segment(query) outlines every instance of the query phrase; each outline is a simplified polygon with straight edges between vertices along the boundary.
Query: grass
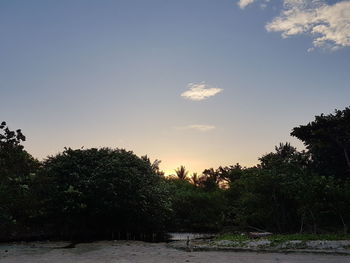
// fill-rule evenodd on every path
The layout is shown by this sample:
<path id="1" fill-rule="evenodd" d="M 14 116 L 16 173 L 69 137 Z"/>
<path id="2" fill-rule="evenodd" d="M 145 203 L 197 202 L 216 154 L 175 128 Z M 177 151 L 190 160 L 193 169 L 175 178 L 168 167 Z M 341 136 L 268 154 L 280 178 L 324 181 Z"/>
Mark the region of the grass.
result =
<path id="1" fill-rule="evenodd" d="M 285 248 L 302 249 L 307 247 L 307 241 L 324 240 L 350 240 L 350 235 L 338 234 L 276 234 L 269 236 L 253 239 L 248 236 L 244 234 L 233 234 L 228 233 L 217 236 L 217 240 L 223 240 L 234 241 L 235 243 L 228 246 L 236 246 L 243 247 L 247 245 L 248 241 L 254 241 L 267 240 L 271 242 L 268 244 L 265 243 L 260 246 L 262 247 L 277 247 L 282 244 L 284 244 Z M 290 243 L 287 241 L 301 241 L 297 243 Z"/>
<path id="2" fill-rule="evenodd" d="M 232 234 L 226 233 L 228 234 L 223 234 L 217 237 L 217 240 L 225 240 L 243 242 L 241 241 L 256 240 L 268 240 L 272 242 L 273 243 L 280 243 L 293 240 L 309 241 L 316 240 L 350 240 L 350 235 L 338 234 L 276 234 L 269 236 L 256 239 L 250 239 L 247 235 L 237 234 Z"/>
<path id="3" fill-rule="evenodd" d="M 246 241 L 250 239 L 247 235 L 241 234 L 234 234 L 226 233 L 228 234 L 224 234 L 217 236 L 217 238 L 215 239 L 220 240 L 225 240 L 241 242 L 242 241 Z"/>

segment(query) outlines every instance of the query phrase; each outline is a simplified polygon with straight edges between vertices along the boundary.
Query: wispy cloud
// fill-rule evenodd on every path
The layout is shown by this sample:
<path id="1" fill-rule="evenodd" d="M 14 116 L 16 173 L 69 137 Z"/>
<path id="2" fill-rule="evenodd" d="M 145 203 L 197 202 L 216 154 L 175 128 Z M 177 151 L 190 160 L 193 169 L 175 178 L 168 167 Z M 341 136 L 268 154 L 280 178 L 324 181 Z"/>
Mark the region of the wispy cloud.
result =
<path id="1" fill-rule="evenodd" d="M 332 4 L 328 4 L 325 0 L 283 0 L 283 8 L 279 16 L 275 17 L 272 21 L 265 26 L 268 32 L 281 32 L 283 38 L 287 38 L 291 36 L 305 34 L 311 36 L 313 39 L 313 48 L 309 48 L 309 52 L 315 48 L 326 48 L 332 50 L 336 50 L 343 47 L 350 47 L 350 0 L 342 0 Z M 243 4 L 243 8 L 254 1 L 248 0 L 245 1 L 241 0 L 237 4 Z"/>
<path id="2" fill-rule="evenodd" d="M 258 1 L 256 0 L 239 0 L 238 3 L 237 3 L 240 8 L 243 9 L 249 5 L 253 4 L 254 3 Z M 270 0 L 261 0 L 263 3 L 260 5 L 262 9 L 266 8 L 266 3 L 270 2 Z"/>
<path id="3" fill-rule="evenodd" d="M 187 99 L 195 101 L 199 101 L 204 100 L 217 94 L 223 91 L 223 89 L 217 88 L 203 82 L 201 83 L 192 83 L 188 84 L 188 90 L 182 93 L 181 96 Z"/>
<path id="4" fill-rule="evenodd" d="M 176 129 L 181 130 L 194 130 L 202 132 L 207 132 L 212 130 L 216 128 L 215 126 L 211 125 L 207 125 L 193 124 L 195 125 L 190 125 L 178 127 L 176 127 Z"/>
<path id="5" fill-rule="evenodd" d="M 242 9 L 243 9 L 247 6 L 253 3 L 255 0 L 240 0 L 238 3 L 239 7 Z"/>

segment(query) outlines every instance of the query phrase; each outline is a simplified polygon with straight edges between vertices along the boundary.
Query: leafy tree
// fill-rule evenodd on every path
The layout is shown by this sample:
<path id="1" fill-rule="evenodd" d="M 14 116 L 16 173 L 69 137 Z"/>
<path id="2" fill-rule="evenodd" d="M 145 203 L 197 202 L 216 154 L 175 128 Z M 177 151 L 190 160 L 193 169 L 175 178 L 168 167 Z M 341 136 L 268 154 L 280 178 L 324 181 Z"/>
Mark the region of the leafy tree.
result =
<path id="1" fill-rule="evenodd" d="M 220 185 L 221 179 L 220 174 L 218 170 L 214 170 L 213 168 L 208 168 L 210 169 L 205 169 L 199 179 L 199 186 L 203 189 L 207 191 L 214 191 L 219 188 L 219 183 Z"/>
<path id="2" fill-rule="evenodd" d="M 21 144 L 26 139 L 21 130 L 11 131 L 5 122 L 1 122 L 0 127 L 0 229 L 3 234 L 9 236 L 9 232 L 13 233 L 28 225 L 28 221 L 35 215 L 34 206 L 35 201 L 31 191 L 31 182 L 39 165 L 39 162 L 26 152 Z"/>
<path id="3" fill-rule="evenodd" d="M 197 173 L 193 173 L 190 179 L 190 182 L 195 186 L 199 186 L 200 178 Z"/>
<path id="4" fill-rule="evenodd" d="M 242 176 L 243 171 L 243 167 L 238 163 L 237 164 L 229 166 L 223 167 L 219 166 L 218 171 L 220 174 L 221 181 L 225 181 L 227 183 L 231 183 L 238 179 Z"/>
<path id="5" fill-rule="evenodd" d="M 232 182 L 228 191 L 228 197 L 231 202 L 233 221 L 243 227 L 256 227 L 262 229 L 267 229 L 272 231 L 285 232 L 297 229 L 299 220 L 298 213 L 298 204 L 296 198 L 297 191 L 300 188 L 299 179 L 307 176 L 308 172 L 307 168 L 304 164 L 304 160 L 308 160 L 304 152 L 297 152 L 296 149 L 288 144 L 281 144 L 276 148 L 276 152 L 270 153 L 265 155 L 259 159 L 261 163 L 255 168 L 240 169 L 240 177 Z"/>
<path id="6" fill-rule="evenodd" d="M 221 166 L 218 168 L 214 170 L 213 168 L 207 169 L 204 170 L 202 174 L 199 178 L 198 181 L 198 185 L 204 189 L 209 190 L 214 190 L 218 188 L 228 186 L 226 185 L 236 180 L 241 177 L 242 171 L 242 167 L 237 163 L 236 165 L 232 166 L 227 166 L 223 167 Z"/>
<path id="7" fill-rule="evenodd" d="M 175 170 L 176 176 L 181 180 L 187 180 L 188 178 L 187 179 L 188 172 L 185 167 L 186 166 L 182 166 L 182 164 L 180 167 Z"/>
<path id="8" fill-rule="evenodd" d="M 242 169 L 239 178 L 231 182 L 226 194 L 231 207 L 227 216 L 236 224 L 243 228 L 252 227 L 280 232 L 288 232 L 305 231 L 317 233 L 321 231 L 337 231 L 341 226 L 347 234 L 350 217 L 350 213 L 347 209 L 350 205 L 350 180 L 339 180 L 333 177 L 322 176 L 313 172 L 310 168 L 310 156 L 306 151 L 299 152 L 288 143 L 275 146 L 275 151 L 264 155 L 260 159 L 260 164 L 256 167 Z"/>
<path id="9" fill-rule="evenodd" d="M 298 152 L 296 148 L 290 145 L 290 143 L 280 143 L 279 146 L 275 146 L 275 152 L 266 154 L 259 158 L 260 163 L 259 166 L 263 169 L 274 170 L 278 170 L 280 171 L 284 169 L 290 170 L 292 168 L 297 170 L 299 169 L 303 170 L 308 168 L 310 162 L 310 158 L 308 153 L 304 151 Z"/>
<path id="10" fill-rule="evenodd" d="M 162 177 L 164 177 L 164 172 L 160 170 L 160 167 L 159 166 L 161 162 L 161 160 L 156 159 L 155 161 L 151 162 L 147 155 L 143 156 L 141 156 L 141 159 L 148 163 L 151 167 L 152 171 L 156 174 Z"/>
<path id="11" fill-rule="evenodd" d="M 21 144 L 26 139 L 19 128 L 17 131 L 11 131 L 5 122 L 0 123 L 0 173 L 3 179 L 9 176 L 22 176 L 29 173 L 33 167 L 34 161 L 32 157 L 26 152 Z"/>
<path id="12" fill-rule="evenodd" d="M 187 181 L 176 178 L 171 178 L 167 180 L 170 191 L 173 215 L 168 224 L 168 229 L 171 231 L 217 231 L 222 229 L 225 220 L 226 208 L 226 201 L 223 190 L 219 189 L 209 192 L 200 187 L 196 187 L 196 186 Z"/>
<path id="13" fill-rule="evenodd" d="M 131 152 L 121 149 L 111 149 L 107 148 L 80 150 L 65 149 L 63 153 L 48 158 L 43 164 L 41 175 L 43 184 L 41 190 L 47 220 L 51 225 L 51 229 L 57 229 L 60 236 L 67 237 L 73 236 L 82 237 L 88 237 L 95 236 L 110 237 L 117 234 L 134 233 L 148 233 L 154 231 L 164 231 L 164 225 L 171 208 L 169 201 L 167 189 L 161 177 L 155 173 L 154 169 L 149 162 L 136 156 Z"/>
<path id="14" fill-rule="evenodd" d="M 348 230 L 348 225 L 350 218 L 350 213 L 348 209 L 350 205 L 350 180 L 339 180 L 338 178 L 315 175 L 299 178 L 297 183 L 298 187 L 295 191 L 295 197 L 298 203 L 298 213 L 300 220 L 300 233 L 305 229 L 314 233 L 327 229 L 332 232 L 337 231 L 341 226 L 345 234 Z"/>
<path id="15" fill-rule="evenodd" d="M 319 174 L 328 175 L 344 178 L 350 176 L 350 107 L 343 110 L 336 110 L 334 114 L 315 116 L 315 120 L 306 125 L 302 125 L 293 129 L 291 135 L 296 137 L 301 140 L 302 140 L 312 157 L 312 164 L 314 168 Z"/>

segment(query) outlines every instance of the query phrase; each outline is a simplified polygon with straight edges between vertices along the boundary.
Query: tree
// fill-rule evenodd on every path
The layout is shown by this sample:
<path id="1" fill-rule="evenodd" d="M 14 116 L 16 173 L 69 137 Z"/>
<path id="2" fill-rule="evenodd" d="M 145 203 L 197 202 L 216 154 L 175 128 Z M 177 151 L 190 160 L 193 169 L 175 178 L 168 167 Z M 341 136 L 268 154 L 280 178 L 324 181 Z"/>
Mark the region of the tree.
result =
<path id="1" fill-rule="evenodd" d="M 243 168 L 239 163 L 234 164 L 236 165 L 231 166 L 219 167 L 218 170 L 219 171 L 221 180 L 226 182 L 227 183 L 233 183 L 233 182 L 241 177 L 244 169 Z"/>
<path id="2" fill-rule="evenodd" d="M 259 159 L 260 163 L 259 166 L 264 169 L 268 169 L 270 170 L 277 169 L 282 170 L 280 169 L 285 169 L 289 170 L 293 167 L 295 169 L 305 169 L 308 167 L 310 160 L 309 154 L 304 151 L 299 152 L 296 148 L 292 146 L 288 143 L 281 143 L 277 146 L 275 146 L 275 151 L 264 155 Z"/>
<path id="3" fill-rule="evenodd" d="M 33 158 L 30 154 L 26 152 L 21 144 L 25 139 L 25 138 L 20 129 L 14 131 L 10 130 L 6 123 L 7 122 L 1 122 L 0 127 L 0 231 L 6 236 L 9 232 L 13 232 L 17 229 L 26 227 L 30 220 L 35 214 L 33 205 L 35 201 L 31 191 L 31 183 L 39 166 L 39 162 Z"/>
<path id="4" fill-rule="evenodd" d="M 138 157 L 131 152 L 121 149 L 111 149 L 107 148 L 93 149 L 67 149 L 62 153 L 48 158 L 44 163 L 41 171 L 42 185 L 41 190 L 47 221 L 52 225 L 51 229 L 56 230 L 55 234 L 64 237 L 110 237 L 118 233 L 147 233 L 164 230 L 164 224 L 167 219 L 171 208 L 168 193 L 161 176 L 158 175 L 147 159 Z"/>
<path id="5" fill-rule="evenodd" d="M 160 170 L 160 167 L 159 166 L 161 162 L 162 161 L 157 159 L 152 162 L 150 160 L 148 156 L 146 154 L 145 156 L 141 156 L 141 159 L 148 163 L 151 167 L 152 171 L 156 174 L 162 177 L 164 177 L 164 172 Z"/>
<path id="6" fill-rule="evenodd" d="M 191 183 L 195 186 L 199 186 L 200 178 L 197 173 L 193 173 L 190 179 Z"/>
<path id="7" fill-rule="evenodd" d="M 0 174 L 2 178 L 10 176 L 21 176 L 26 173 L 30 171 L 32 163 L 30 161 L 30 157 L 28 153 L 23 150 L 24 147 L 20 144 L 26 139 L 19 128 L 17 131 L 11 131 L 4 120 L 0 125 Z"/>
<path id="8" fill-rule="evenodd" d="M 236 165 L 232 166 L 227 166 L 223 167 L 221 166 L 218 168 L 214 170 L 213 168 L 203 170 L 202 176 L 199 177 L 198 182 L 199 180 L 198 185 L 207 190 L 212 190 L 218 188 L 224 188 L 228 186 L 228 185 L 236 180 L 241 177 L 242 171 L 242 167 L 237 163 Z"/>
<path id="9" fill-rule="evenodd" d="M 221 181 L 221 175 L 218 169 L 216 170 L 212 169 L 214 168 L 208 168 L 210 169 L 206 169 L 202 172 L 202 176 L 199 179 L 199 186 L 205 190 L 208 191 L 213 191 L 219 188 L 219 185 Z"/>
<path id="10" fill-rule="evenodd" d="M 219 231 L 223 226 L 225 215 L 226 204 L 224 196 L 224 191 L 220 189 L 216 189 L 216 191 L 207 191 L 201 187 L 197 187 L 188 181 L 175 178 L 168 178 L 167 180 L 170 193 L 173 215 L 168 224 L 168 231 Z"/>
<path id="11" fill-rule="evenodd" d="M 186 166 L 181 165 L 180 167 L 175 170 L 176 176 L 181 180 L 187 180 L 188 178 L 187 179 L 188 172 L 185 167 Z"/>
<path id="12" fill-rule="evenodd" d="M 312 156 L 312 164 L 315 170 L 320 174 L 342 178 L 350 176 L 350 109 L 349 107 L 342 110 L 335 110 L 334 114 L 315 116 L 315 120 L 306 125 L 302 125 L 293 129 L 291 135 L 296 137 L 302 141 Z"/>
<path id="13" fill-rule="evenodd" d="M 239 172 L 239 177 L 231 182 L 227 194 L 228 198 L 231 202 L 231 217 L 234 222 L 242 227 L 247 227 L 251 226 L 268 230 L 282 232 L 292 231 L 298 229 L 299 223 L 298 205 L 297 194 L 301 186 L 300 179 L 308 177 L 308 170 L 304 163 L 307 158 L 304 152 L 299 152 L 288 143 L 275 147 L 275 152 L 268 153 L 260 158 L 260 164 L 256 167 L 243 169 L 236 166 L 235 172 Z"/>

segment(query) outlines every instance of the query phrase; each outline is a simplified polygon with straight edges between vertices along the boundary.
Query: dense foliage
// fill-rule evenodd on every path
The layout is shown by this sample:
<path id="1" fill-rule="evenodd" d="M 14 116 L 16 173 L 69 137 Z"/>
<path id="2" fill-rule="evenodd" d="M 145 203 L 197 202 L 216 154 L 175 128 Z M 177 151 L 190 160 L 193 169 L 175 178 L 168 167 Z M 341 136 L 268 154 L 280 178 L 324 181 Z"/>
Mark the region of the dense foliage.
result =
<path id="1" fill-rule="evenodd" d="M 35 172 L 39 166 L 39 162 L 24 150 L 20 142 L 25 141 L 25 137 L 20 130 L 12 131 L 7 126 L 5 121 L 0 124 L 0 234 L 0 239 L 3 238 L 9 237 L 17 232 L 25 230 L 35 214 L 35 199 L 31 187 L 31 182 Z"/>
<path id="2" fill-rule="evenodd" d="M 225 217 L 226 202 L 223 190 L 217 187 L 209 191 L 204 188 L 196 186 L 185 180 L 171 178 L 167 180 L 168 186 L 170 190 L 172 207 L 173 214 L 168 224 L 167 229 L 171 231 L 217 231 L 221 229 L 223 225 Z"/>
<path id="3" fill-rule="evenodd" d="M 122 232 L 138 233 L 142 232 L 147 233 L 164 230 L 164 223 L 170 210 L 169 196 L 161 178 L 153 172 L 150 163 L 125 150 L 103 148 L 99 149 L 77 150 L 67 149 L 61 154 L 49 158 L 43 163 L 43 167 L 39 173 L 41 185 L 41 193 L 47 218 L 63 236 L 75 234 L 80 236 L 85 235 L 89 236 L 94 235 L 108 234 L 115 235 Z"/>
<path id="4" fill-rule="evenodd" d="M 254 229 L 272 231 L 278 233 L 330 233 L 338 232 L 347 233 L 350 220 L 350 166 L 349 162 L 350 140 L 350 107 L 342 111 L 337 110 L 334 114 L 317 116 L 313 122 L 294 128 L 291 134 L 304 142 L 307 151 L 299 151 L 288 143 L 278 145 L 273 152 L 263 155 L 255 167 L 246 168 L 238 164 L 224 167 L 206 169 L 200 174 L 190 174 L 183 165 L 175 170 L 175 176 L 165 177 L 159 166 L 159 159 L 151 163 L 147 156 L 139 157 L 131 152 L 121 149 L 66 149 L 61 153 L 39 162 L 26 152 L 21 144 L 26 139 L 20 130 L 11 131 L 3 121 L 0 126 L 0 231 L 2 240 L 51 237 L 60 238 L 132 238 L 145 238 L 145 235 L 168 231 L 219 231 L 225 229 L 249 230 Z"/>
<path id="5" fill-rule="evenodd" d="M 350 108 L 346 108 L 345 110 L 336 110 L 334 114 L 316 116 L 314 121 L 306 125 L 304 125 L 294 128 L 291 134 L 304 142 L 305 145 L 311 155 L 313 160 L 312 165 L 315 171 L 323 175 L 327 175 L 345 178 L 350 177 Z"/>
<path id="6" fill-rule="evenodd" d="M 340 228 L 347 233 L 347 224 L 350 220 L 350 198 L 350 181 L 329 177 L 321 176 L 312 172 L 308 165 L 308 154 L 304 152 L 298 152 L 288 144 L 276 146 L 276 152 L 265 155 L 260 159 L 261 163 L 257 167 L 244 169 L 241 177 L 232 183 L 227 191 L 228 197 L 232 202 L 233 222 L 244 228 L 254 228 L 263 229 L 280 233 L 291 232 L 304 232 L 335 231 Z"/>

